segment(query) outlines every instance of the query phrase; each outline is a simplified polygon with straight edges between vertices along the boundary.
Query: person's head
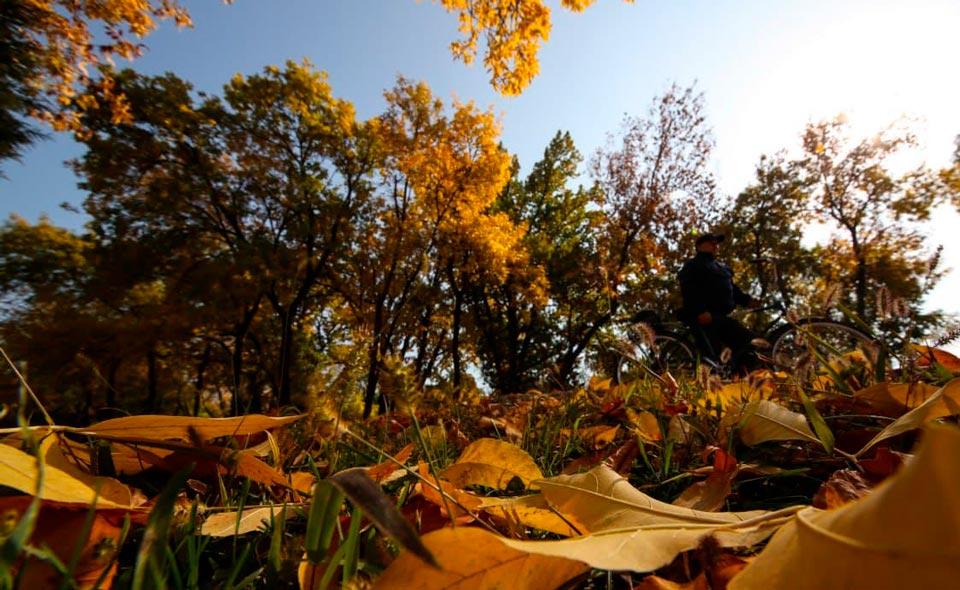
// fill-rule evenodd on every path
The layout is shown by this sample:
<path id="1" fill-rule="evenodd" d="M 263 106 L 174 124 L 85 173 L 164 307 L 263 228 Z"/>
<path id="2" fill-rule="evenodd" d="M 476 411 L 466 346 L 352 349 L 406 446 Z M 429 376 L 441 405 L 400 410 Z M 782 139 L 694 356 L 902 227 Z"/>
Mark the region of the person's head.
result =
<path id="1" fill-rule="evenodd" d="M 723 234 L 718 234 L 706 233 L 699 236 L 696 241 L 696 248 L 697 252 L 704 252 L 716 255 L 719 250 L 719 245 L 724 241 L 725 237 Z"/>

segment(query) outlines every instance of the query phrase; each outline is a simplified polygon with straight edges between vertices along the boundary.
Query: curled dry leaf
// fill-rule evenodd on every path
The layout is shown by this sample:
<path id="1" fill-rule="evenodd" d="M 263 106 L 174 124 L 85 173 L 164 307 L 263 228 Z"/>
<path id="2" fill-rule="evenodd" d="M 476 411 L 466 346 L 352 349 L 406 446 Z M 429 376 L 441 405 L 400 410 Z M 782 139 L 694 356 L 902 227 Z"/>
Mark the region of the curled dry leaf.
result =
<path id="1" fill-rule="evenodd" d="M 705 481 L 695 483 L 687 488 L 674 500 L 673 505 L 711 512 L 719 510 L 724 504 L 732 489 L 732 483 L 738 473 L 738 463 L 736 458 L 717 447 L 713 447 L 709 450 L 713 453 L 713 468 Z"/>
<path id="2" fill-rule="evenodd" d="M 402 553 L 375 582 L 374 588 L 379 590 L 398 589 L 406 590 L 455 588 L 459 590 L 490 590 L 508 588 L 515 590 L 557 588 L 589 570 L 586 564 L 568 559 L 531 554 L 504 545 L 503 539 L 482 529 L 471 527 L 459 527 L 455 529 L 440 529 L 422 537 L 424 544 L 436 557 L 442 569 L 427 569 L 409 552 Z"/>
<path id="3" fill-rule="evenodd" d="M 837 508 L 852 501 L 856 500 L 870 493 L 870 486 L 862 477 L 859 472 L 848 469 L 835 471 L 819 488 L 813 499 L 813 506 L 823 509 Z"/>
<path id="4" fill-rule="evenodd" d="M 774 512 L 761 511 L 743 512 L 702 512 L 660 502 L 635 489 L 624 479 L 608 468 L 602 466 L 584 474 L 551 478 L 538 482 L 548 503 L 565 516 L 571 516 L 584 525 L 589 535 L 556 541 L 521 541 L 508 539 L 503 542 L 518 550 L 578 560 L 600 569 L 649 572 L 668 564 L 680 553 L 696 548 L 705 537 L 713 537 L 721 547 L 737 547 L 750 546 L 763 540 L 790 518 L 797 509 L 793 508 Z"/>
<path id="5" fill-rule="evenodd" d="M 542 478 L 542 473 L 530 455 L 515 445 L 494 439 L 484 438 L 471 443 L 463 452 L 456 462 L 442 471 L 441 476 L 460 488 L 472 485 L 480 485 L 497 489 L 506 489 L 510 481 L 515 477 L 519 478 L 526 487 L 533 481 Z"/>
<path id="6" fill-rule="evenodd" d="M 956 484 L 960 479 L 960 430 L 954 427 L 939 426 L 929 428 L 920 444 L 915 459 L 865 497 L 835 510 L 823 511 L 811 507 L 796 514 L 795 519 L 777 532 L 762 553 L 733 580 L 730 587 L 734 590 L 749 590 L 870 588 L 874 590 L 953 587 L 960 576 L 960 520 L 960 488 Z"/>

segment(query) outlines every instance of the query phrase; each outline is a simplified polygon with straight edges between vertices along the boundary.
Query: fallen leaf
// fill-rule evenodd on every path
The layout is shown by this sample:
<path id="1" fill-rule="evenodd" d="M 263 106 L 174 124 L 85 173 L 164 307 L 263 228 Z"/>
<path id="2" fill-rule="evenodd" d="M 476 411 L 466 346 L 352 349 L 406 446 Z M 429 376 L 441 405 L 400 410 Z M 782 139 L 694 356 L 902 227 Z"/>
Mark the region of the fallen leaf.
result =
<path id="1" fill-rule="evenodd" d="M 757 558 L 732 580 L 730 589 L 748 590 L 869 588 L 873 590 L 953 587 L 960 575 L 960 502 L 960 431 L 955 427 L 929 427 L 921 441 L 915 459 L 865 497 L 834 510 L 805 509 L 797 513 L 792 521 L 777 532 Z"/>
<path id="2" fill-rule="evenodd" d="M 761 511 L 741 512 L 701 512 L 660 502 L 635 489 L 623 478 L 608 468 L 602 466 L 583 474 L 550 478 L 537 482 L 549 504 L 565 516 L 571 516 L 584 525 L 586 536 L 554 541 L 523 541 L 507 539 L 503 542 L 518 550 L 578 560 L 600 569 L 650 572 L 668 564 L 680 553 L 696 548 L 705 537 L 713 536 L 722 547 L 745 547 L 760 542 L 791 517 L 797 509 L 792 508 L 774 512 Z"/>
<path id="3" fill-rule="evenodd" d="M 122 522 L 127 512 L 122 510 L 96 510 L 88 536 L 83 536 L 86 521 L 90 516 L 88 507 L 50 502 L 44 502 L 41 506 L 30 540 L 32 547 L 48 547 L 62 563 L 67 564 L 76 556 L 77 560 L 73 575 L 74 586 L 82 589 L 93 588 L 102 577 L 101 587 L 111 587 L 117 568 L 115 557 L 120 548 Z M 19 575 L 19 588 L 59 588 L 63 580 L 62 575 L 46 561 L 30 557 L 17 562 L 14 566 Z M 25 496 L 0 497 L 0 513 L 5 518 L 18 519 L 26 509 L 31 499 Z"/>
<path id="4" fill-rule="evenodd" d="M 871 491 L 869 485 L 858 472 L 848 469 L 835 471 L 819 488 L 813 499 L 813 506 L 823 509 L 831 509 L 836 508 L 867 495 Z"/>
<path id="5" fill-rule="evenodd" d="M 103 508 L 130 508 L 129 501 L 123 504 L 98 495 L 96 485 L 104 480 L 86 475 L 82 478 L 74 477 L 75 467 L 71 465 L 68 472 L 54 465 L 45 464 L 44 471 L 43 486 L 37 494 L 36 483 L 38 474 L 37 459 L 33 456 L 9 445 L 0 445 L 0 469 L 2 485 L 30 495 L 37 495 L 42 499 L 64 503 L 88 505 L 96 501 L 97 506 Z M 47 450 L 51 452 L 49 447 L 51 443 L 47 442 Z"/>
<path id="6" fill-rule="evenodd" d="M 960 414 L 960 377 L 949 382 L 929 397 L 920 405 L 888 425 L 854 455 L 858 457 L 881 441 L 918 428 L 928 422 L 938 418 Z"/>
<path id="7" fill-rule="evenodd" d="M 520 442 L 522 439 L 522 433 L 519 429 L 512 425 L 504 419 L 495 418 L 487 416 L 482 416 L 479 420 L 479 424 L 482 428 L 493 430 L 494 433 L 514 442 Z"/>
<path id="8" fill-rule="evenodd" d="M 283 507 L 278 505 L 270 507 L 258 507 L 245 509 L 241 513 L 237 511 L 221 512 L 212 515 L 205 520 L 200 531 L 201 535 L 216 537 L 226 537 L 244 534 L 262 529 L 265 525 L 269 525 L 274 517 L 278 517 Z"/>
<path id="9" fill-rule="evenodd" d="M 207 418 L 161 415 L 139 415 L 110 419 L 78 430 L 83 435 L 117 437 L 127 439 L 160 440 L 176 440 L 189 443 L 194 441 L 190 431 L 194 431 L 204 441 L 226 436 L 248 435 L 287 425 L 301 419 L 303 415 L 280 417 L 271 417 L 258 414 L 252 414 L 229 418 Z"/>
<path id="10" fill-rule="evenodd" d="M 677 582 L 654 575 L 646 576 L 639 585 L 634 586 L 633 590 L 712 590 L 708 582 L 705 574 L 701 573 L 692 580 L 688 582 Z"/>
<path id="11" fill-rule="evenodd" d="M 316 484 L 316 478 L 312 472 L 306 471 L 296 472 L 290 473 L 290 486 L 298 492 L 306 494 L 312 493 L 313 486 Z"/>
<path id="12" fill-rule="evenodd" d="M 860 459 L 859 463 L 869 477 L 875 481 L 885 479 L 893 474 L 900 468 L 903 463 L 912 458 L 912 455 L 892 451 L 886 446 L 876 448 L 873 458 L 867 459 Z"/>
<path id="13" fill-rule="evenodd" d="M 725 413 L 721 422 L 721 431 L 739 425 L 739 437 L 745 445 L 752 446 L 768 441 L 789 440 L 805 440 L 819 443 L 819 440 L 811 429 L 804 415 L 790 410 L 770 400 L 758 400 L 737 406 L 733 406 Z"/>
<path id="14" fill-rule="evenodd" d="M 578 430 L 578 435 L 582 440 L 595 449 L 599 449 L 607 446 L 613 443 L 619 433 L 620 425 L 597 425 Z"/>
<path id="15" fill-rule="evenodd" d="M 949 371 L 955 373 L 960 371 L 960 358 L 953 354 L 942 349 L 919 345 L 912 345 L 911 348 L 918 354 L 917 363 L 918 367 L 928 367 L 935 363 L 939 364 Z"/>
<path id="16" fill-rule="evenodd" d="M 663 437 L 657 417 L 652 413 L 646 410 L 636 411 L 628 408 L 626 411 L 627 416 L 633 431 L 639 435 L 644 440 L 650 442 L 659 442 Z"/>
<path id="17" fill-rule="evenodd" d="M 359 507 L 381 532 L 418 557 L 422 561 L 435 566 L 436 562 L 432 554 L 423 544 L 413 527 L 398 510 L 393 499 L 385 495 L 380 486 L 371 479 L 363 468 L 351 468 L 339 472 L 326 479 L 343 492 L 355 506 Z"/>
<path id="18" fill-rule="evenodd" d="M 442 471 L 440 475 L 456 486 L 462 488 L 471 485 L 480 485 L 497 489 L 506 489 L 512 478 L 517 477 L 528 487 L 532 481 L 542 478 L 542 473 L 530 455 L 515 445 L 494 439 L 484 438 L 471 443 L 463 452 L 456 462 Z"/>
<path id="19" fill-rule="evenodd" d="M 443 515 L 447 515 L 447 507 L 452 512 L 454 518 L 472 517 L 480 506 L 482 502 L 482 498 L 458 488 L 449 482 L 441 478 L 439 482 L 439 488 L 444 491 L 443 495 L 433 486 L 437 485 L 437 481 L 430 472 L 426 463 L 421 462 L 418 467 L 419 472 L 424 479 L 434 485 L 429 485 L 422 482 L 418 483 L 418 489 L 423 497 L 440 508 Z"/>
<path id="20" fill-rule="evenodd" d="M 923 383 L 879 383 L 853 393 L 853 399 L 866 403 L 873 412 L 895 418 L 899 417 L 910 410 L 920 405 L 940 389 L 937 387 Z"/>
<path id="21" fill-rule="evenodd" d="M 388 460 L 376 465 L 366 468 L 369 476 L 375 481 L 380 483 L 398 471 L 406 471 L 392 460 Z M 414 449 L 414 444 L 410 443 L 398 452 L 394 457 L 401 464 L 406 462 L 410 457 Z"/>
<path id="22" fill-rule="evenodd" d="M 564 516 L 551 509 L 545 498 L 540 494 L 534 494 L 515 498 L 483 498 L 478 508 L 497 519 L 507 521 L 511 521 L 526 527 L 542 530 L 564 536 L 574 536 L 581 535 L 587 528 L 581 523 L 577 523 L 572 516 Z"/>
<path id="23" fill-rule="evenodd" d="M 732 483 L 738 473 L 738 462 L 734 457 L 718 447 L 711 448 L 713 455 L 713 469 L 708 476 L 705 481 L 695 483 L 688 487 L 674 500 L 673 505 L 691 508 L 696 510 L 712 512 L 722 508 L 731 491 Z"/>
<path id="24" fill-rule="evenodd" d="M 424 545 L 436 556 L 442 569 L 425 568 L 421 562 L 409 552 L 403 552 L 375 582 L 374 588 L 379 590 L 398 589 L 408 590 L 425 589 L 491 590 L 509 588 L 514 590 L 558 588 L 570 580 L 587 572 L 589 568 L 585 564 L 568 559 L 531 554 L 505 546 L 502 539 L 487 531 L 472 527 L 459 527 L 455 529 L 441 529 L 423 536 Z"/>

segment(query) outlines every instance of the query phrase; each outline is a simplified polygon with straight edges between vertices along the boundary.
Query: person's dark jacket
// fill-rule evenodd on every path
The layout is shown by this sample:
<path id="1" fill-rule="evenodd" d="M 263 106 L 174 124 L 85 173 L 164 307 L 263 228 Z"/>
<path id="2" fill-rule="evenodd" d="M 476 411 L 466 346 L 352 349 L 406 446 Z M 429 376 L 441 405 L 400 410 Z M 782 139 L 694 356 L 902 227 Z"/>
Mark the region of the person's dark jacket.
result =
<path id="1" fill-rule="evenodd" d="M 696 256 L 686 261 L 679 274 L 683 305 L 681 317 L 686 322 L 693 322 L 703 311 L 708 311 L 713 315 L 725 316 L 734 310 L 737 305 L 746 306 L 751 302 L 751 298 L 733 283 L 733 272 L 727 265 L 717 260 L 714 255 L 707 252 L 698 252 Z"/>

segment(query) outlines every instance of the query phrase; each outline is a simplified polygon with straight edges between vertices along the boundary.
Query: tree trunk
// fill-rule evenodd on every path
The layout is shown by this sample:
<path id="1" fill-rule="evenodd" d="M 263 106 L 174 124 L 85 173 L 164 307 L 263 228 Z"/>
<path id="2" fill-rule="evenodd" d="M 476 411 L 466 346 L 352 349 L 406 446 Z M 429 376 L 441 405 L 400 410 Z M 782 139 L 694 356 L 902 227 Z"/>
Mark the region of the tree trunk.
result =
<path id="1" fill-rule="evenodd" d="M 278 406 L 285 406 L 289 405 L 291 400 L 291 369 L 293 362 L 293 310 L 288 307 L 281 315 L 282 329 L 278 373 Z"/>
<path id="2" fill-rule="evenodd" d="M 209 342 L 205 348 L 197 369 L 197 376 L 195 382 L 195 390 L 193 408 L 192 412 L 194 416 L 199 416 L 202 394 L 205 384 L 205 372 L 209 363 L 212 350 Z"/>
<path id="3" fill-rule="evenodd" d="M 155 412 L 157 408 L 158 394 L 157 355 L 155 348 L 151 347 L 147 354 L 147 369 L 148 391 L 146 403 L 146 408 L 149 414 Z"/>

